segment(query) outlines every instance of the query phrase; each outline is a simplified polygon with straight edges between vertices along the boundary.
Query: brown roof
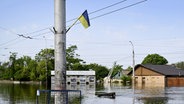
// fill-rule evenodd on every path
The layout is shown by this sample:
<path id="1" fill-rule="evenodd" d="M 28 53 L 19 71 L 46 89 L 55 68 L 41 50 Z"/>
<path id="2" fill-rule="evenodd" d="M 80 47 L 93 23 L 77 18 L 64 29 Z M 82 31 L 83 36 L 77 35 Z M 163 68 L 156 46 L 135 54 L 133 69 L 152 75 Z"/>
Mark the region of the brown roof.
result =
<path id="1" fill-rule="evenodd" d="M 184 70 L 182 69 L 176 68 L 175 66 L 169 65 L 149 65 L 151 64 L 147 65 L 145 65 L 139 64 L 135 66 L 135 70 L 139 67 L 141 66 L 147 68 L 148 68 L 148 69 L 161 74 L 167 76 L 184 76 Z M 130 71 L 129 75 L 131 73 Z"/>

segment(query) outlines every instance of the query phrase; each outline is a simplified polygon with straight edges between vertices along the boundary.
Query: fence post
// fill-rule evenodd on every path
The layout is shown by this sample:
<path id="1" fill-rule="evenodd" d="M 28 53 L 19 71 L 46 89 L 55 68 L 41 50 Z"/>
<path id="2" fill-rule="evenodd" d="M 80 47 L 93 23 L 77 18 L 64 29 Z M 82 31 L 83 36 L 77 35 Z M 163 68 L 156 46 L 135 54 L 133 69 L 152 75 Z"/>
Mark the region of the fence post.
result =
<path id="1" fill-rule="evenodd" d="M 37 90 L 36 99 L 36 104 L 40 104 L 38 102 L 38 96 L 40 96 L 40 92 L 41 91 Z"/>
<path id="2" fill-rule="evenodd" d="M 65 90 L 66 92 L 65 91 L 66 95 L 66 104 L 68 104 L 68 92 L 70 91 Z"/>

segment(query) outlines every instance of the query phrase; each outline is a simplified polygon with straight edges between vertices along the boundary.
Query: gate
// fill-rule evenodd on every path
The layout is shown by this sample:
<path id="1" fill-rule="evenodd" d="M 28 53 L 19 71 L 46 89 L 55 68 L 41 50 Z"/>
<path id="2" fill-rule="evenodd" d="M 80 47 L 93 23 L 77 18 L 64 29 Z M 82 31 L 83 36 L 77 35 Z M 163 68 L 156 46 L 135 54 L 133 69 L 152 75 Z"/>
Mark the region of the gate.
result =
<path id="1" fill-rule="evenodd" d="M 66 104 L 81 104 L 81 91 L 79 90 L 37 90 L 37 93 L 36 104 L 55 104 L 55 99 L 57 95 L 58 98 L 58 95 L 62 95 L 60 96 L 62 100 L 63 97 L 64 98 L 66 102 Z"/>

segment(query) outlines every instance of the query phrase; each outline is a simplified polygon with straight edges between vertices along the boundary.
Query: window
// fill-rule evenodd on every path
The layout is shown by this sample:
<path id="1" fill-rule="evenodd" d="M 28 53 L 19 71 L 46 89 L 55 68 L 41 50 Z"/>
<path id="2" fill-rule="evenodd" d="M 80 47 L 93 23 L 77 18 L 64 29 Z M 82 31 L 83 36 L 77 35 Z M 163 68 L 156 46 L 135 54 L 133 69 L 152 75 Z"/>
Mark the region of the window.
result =
<path id="1" fill-rule="evenodd" d="M 94 82 L 95 78 L 94 80 L 94 77 L 90 77 L 89 80 L 90 82 Z"/>
<path id="2" fill-rule="evenodd" d="M 76 82 L 76 78 L 72 78 L 71 81 L 72 82 Z"/>

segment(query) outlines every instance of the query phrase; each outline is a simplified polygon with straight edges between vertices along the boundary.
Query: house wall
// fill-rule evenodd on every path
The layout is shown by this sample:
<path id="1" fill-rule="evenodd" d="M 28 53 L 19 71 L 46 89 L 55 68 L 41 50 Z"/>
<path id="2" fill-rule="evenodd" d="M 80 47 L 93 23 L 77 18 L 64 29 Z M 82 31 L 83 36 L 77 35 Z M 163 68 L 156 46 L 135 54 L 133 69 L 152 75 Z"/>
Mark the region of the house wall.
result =
<path id="1" fill-rule="evenodd" d="M 142 67 L 138 67 L 135 72 L 135 75 L 138 76 L 163 76 L 163 75 L 155 72 L 146 68 Z"/>
<path id="2" fill-rule="evenodd" d="M 166 84 L 168 87 L 173 86 L 184 86 L 184 77 L 167 77 L 166 80 L 167 80 Z"/>
<path id="3" fill-rule="evenodd" d="M 161 74 L 155 72 L 143 67 L 138 67 L 135 72 L 135 83 L 139 86 L 143 86 L 141 85 L 148 86 L 160 86 L 164 87 L 165 85 L 165 76 Z"/>
<path id="4" fill-rule="evenodd" d="M 157 86 L 164 87 L 165 85 L 165 76 L 135 76 L 135 84 L 139 86 L 145 85 L 143 86 Z"/>
<path id="5" fill-rule="evenodd" d="M 66 78 L 66 82 L 69 84 L 88 84 L 95 83 L 95 76 L 93 75 L 67 75 Z"/>
<path id="6" fill-rule="evenodd" d="M 88 83 L 91 87 L 91 85 L 95 85 L 96 83 L 95 71 L 66 71 L 66 80 L 67 88 L 70 84 L 75 85 L 75 84 L 88 85 Z M 54 84 L 55 86 L 55 71 L 51 71 L 51 89 L 54 89 L 55 88 Z"/>

